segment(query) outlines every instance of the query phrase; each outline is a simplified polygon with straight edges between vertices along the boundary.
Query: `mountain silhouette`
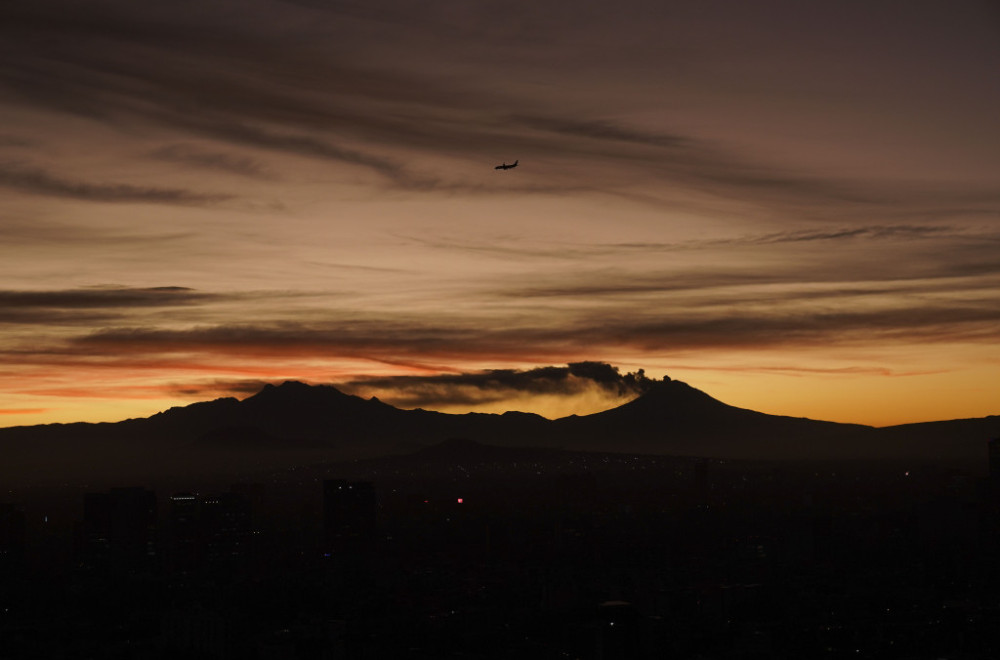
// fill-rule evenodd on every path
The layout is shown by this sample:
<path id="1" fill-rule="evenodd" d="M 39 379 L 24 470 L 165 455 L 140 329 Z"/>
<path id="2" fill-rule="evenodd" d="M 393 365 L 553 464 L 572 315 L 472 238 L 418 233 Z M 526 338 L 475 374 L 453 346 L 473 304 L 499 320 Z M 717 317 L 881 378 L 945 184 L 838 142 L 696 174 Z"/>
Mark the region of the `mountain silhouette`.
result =
<path id="1" fill-rule="evenodd" d="M 594 449 L 606 450 L 608 438 L 628 434 L 621 441 L 629 450 L 661 454 L 668 448 L 669 453 L 734 458 L 798 458 L 814 456 L 850 456 L 859 450 L 848 439 L 874 429 L 870 427 L 767 414 L 728 405 L 680 381 L 657 382 L 641 396 L 619 407 L 590 415 L 556 420 L 566 437 L 586 438 Z"/>
<path id="2" fill-rule="evenodd" d="M 953 461 L 985 465 L 986 441 L 1000 434 L 1000 416 L 879 428 L 772 415 L 730 406 L 681 381 L 656 382 L 641 396 L 617 408 L 593 414 L 551 420 L 529 413 L 481 414 L 449 414 L 419 409 L 403 410 L 377 400 L 348 395 L 331 386 L 314 386 L 292 381 L 268 386 L 246 399 L 223 398 L 170 409 L 147 418 L 100 424 L 60 424 L 0 429 L 0 480 L 13 484 L 115 480 L 119 483 L 175 475 L 237 474 L 260 469 L 412 453 L 453 438 L 465 438 L 466 444 L 445 445 L 444 452 L 490 451 L 469 442 L 500 446 L 749 459 L 905 459 Z"/>

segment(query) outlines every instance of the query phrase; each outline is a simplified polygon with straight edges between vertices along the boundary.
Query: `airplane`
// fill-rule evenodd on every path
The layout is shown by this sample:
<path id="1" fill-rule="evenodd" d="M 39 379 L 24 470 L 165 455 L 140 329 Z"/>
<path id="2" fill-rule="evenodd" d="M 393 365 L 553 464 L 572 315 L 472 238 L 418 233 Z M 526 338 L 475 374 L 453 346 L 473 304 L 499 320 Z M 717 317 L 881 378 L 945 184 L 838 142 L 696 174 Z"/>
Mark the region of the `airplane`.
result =
<path id="1" fill-rule="evenodd" d="M 514 160 L 516 161 L 512 164 L 508 165 L 505 162 L 501 165 L 495 166 L 496 171 L 497 170 L 507 170 L 516 167 L 518 164 L 518 160 Z"/>

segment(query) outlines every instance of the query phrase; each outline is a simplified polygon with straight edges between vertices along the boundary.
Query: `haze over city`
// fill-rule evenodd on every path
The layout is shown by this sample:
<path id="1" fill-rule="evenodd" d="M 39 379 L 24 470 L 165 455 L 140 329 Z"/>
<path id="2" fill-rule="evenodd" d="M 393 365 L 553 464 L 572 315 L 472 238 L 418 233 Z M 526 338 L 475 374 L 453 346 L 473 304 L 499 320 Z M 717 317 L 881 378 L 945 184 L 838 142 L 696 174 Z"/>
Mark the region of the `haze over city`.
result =
<path id="1" fill-rule="evenodd" d="M 637 395 L 565 366 L 585 362 L 684 381 L 729 404 L 768 413 L 876 425 L 996 415 L 1000 334 L 1000 16 L 992 2 L 618 2 L 614 3 L 229 1 L 148 3 L 33 0 L 0 8 L 0 426 L 126 419 L 224 395 L 242 398 L 285 379 L 322 383 L 392 403 L 452 412 L 526 410 L 552 417 L 608 409 Z"/>

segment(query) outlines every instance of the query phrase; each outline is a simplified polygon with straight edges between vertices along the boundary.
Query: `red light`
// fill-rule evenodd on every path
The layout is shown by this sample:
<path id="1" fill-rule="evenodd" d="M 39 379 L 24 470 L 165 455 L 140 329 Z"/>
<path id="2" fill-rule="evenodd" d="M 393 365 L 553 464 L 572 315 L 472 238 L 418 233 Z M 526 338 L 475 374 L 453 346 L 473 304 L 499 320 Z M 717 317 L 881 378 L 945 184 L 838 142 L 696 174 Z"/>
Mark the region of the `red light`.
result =
<path id="1" fill-rule="evenodd" d="M 457 498 L 457 503 L 462 504 L 463 502 L 463 498 Z"/>

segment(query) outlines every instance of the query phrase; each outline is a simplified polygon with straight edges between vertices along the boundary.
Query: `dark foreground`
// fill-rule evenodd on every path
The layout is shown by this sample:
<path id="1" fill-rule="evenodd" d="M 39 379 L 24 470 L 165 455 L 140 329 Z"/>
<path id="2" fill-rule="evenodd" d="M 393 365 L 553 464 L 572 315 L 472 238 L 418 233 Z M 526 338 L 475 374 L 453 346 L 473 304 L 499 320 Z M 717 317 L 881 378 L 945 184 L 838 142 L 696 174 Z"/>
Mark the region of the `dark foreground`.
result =
<path id="1" fill-rule="evenodd" d="M 1000 656 L 1000 499 L 990 479 L 945 468 L 893 463 L 752 464 L 659 457 L 551 452 L 492 452 L 477 446 L 452 446 L 444 453 L 282 472 L 243 485 L 161 484 L 129 489 L 93 488 L 7 492 L 0 507 L 0 658 L 990 658 Z"/>

